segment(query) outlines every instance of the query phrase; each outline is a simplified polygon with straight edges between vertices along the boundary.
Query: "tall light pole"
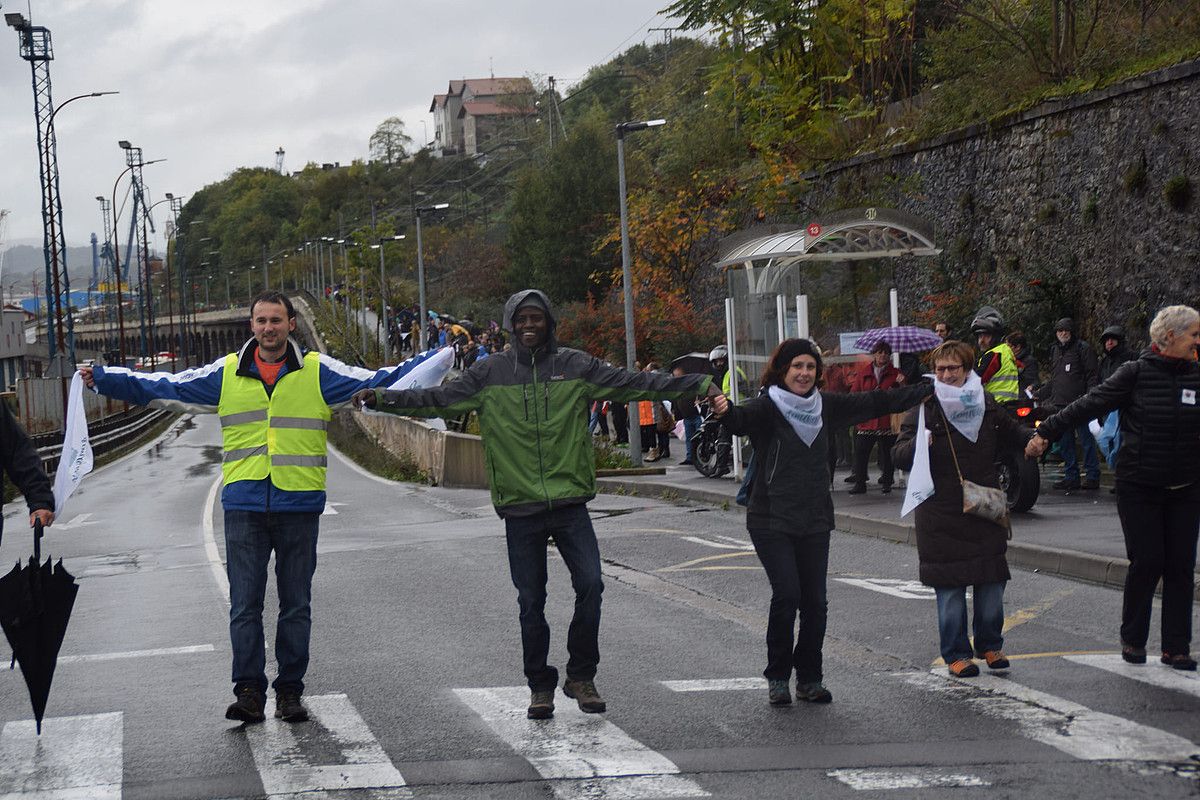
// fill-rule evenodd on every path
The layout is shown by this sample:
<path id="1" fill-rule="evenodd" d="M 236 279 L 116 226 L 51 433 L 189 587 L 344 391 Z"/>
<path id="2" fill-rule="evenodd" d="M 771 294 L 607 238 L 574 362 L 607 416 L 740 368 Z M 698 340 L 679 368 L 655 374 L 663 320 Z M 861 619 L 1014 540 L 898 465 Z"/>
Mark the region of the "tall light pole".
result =
<path id="1" fill-rule="evenodd" d="M 630 247 L 628 232 L 627 194 L 624 155 L 624 136 L 629 133 L 666 124 L 665 118 L 652 120 L 620 123 L 616 127 L 618 166 L 624 306 L 627 369 L 634 370 L 636 361 L 636 346 L 634 326 Z M 635 467 L 642 465 L 641 436 L 637 402 L 629 404 L 628 422 L 630 459 Z"/>
<path id="2" fill-rule="evenodd" d="M 252 282 L 252 272 L 256 267 L 256 265 L 249 265 L 246 272 L 247 284 L 247 303 L 248 305 L 253 298 L 251 280 Z"/>
<path id="3" fill-rule="evenodd" d="M 422 214 L 432 211 L 445 209 L 449 207 L 449 202 L 426 206 L 419 206 L 414 209 L 416 222 L 419 303 L 420 309 L 419 334 L 417 342 L 421 350 L 429 349 L 426 341 L 426 334 L 428 323 L 422 244 Z"/>
<path id="4" fill-rule="evenodd" d="M 118 342 L 118 357 L 120 366 L 125 367 L 125 340 L 122 287 L 118 235 L 119 226 L 118 221 L 119 213 L 115 198 L 117 187 L 122 177 L 137 167 L 142 167 L 165 161 L 165 158 L 131 164 L 117 176 L 112 189 L 113 227 L 113 259 L 117 288 L 116 296 L 119 337 Z"/>
<path id="5" fill-rule="evenodd" d="M 378 243 L 371 246 L 373 249 L 379 249 L 380 273 L 380 309 L 378 330 L 380 331 L 384 364 L 390 363 L 391 359 L 390 340 L 390 328 L 388 324 L 386 313 L 386 286 L 384 244 L 389 241 L 397 241 L 405 239 L 405 235 L 401 234 L 380 239 Z"/>

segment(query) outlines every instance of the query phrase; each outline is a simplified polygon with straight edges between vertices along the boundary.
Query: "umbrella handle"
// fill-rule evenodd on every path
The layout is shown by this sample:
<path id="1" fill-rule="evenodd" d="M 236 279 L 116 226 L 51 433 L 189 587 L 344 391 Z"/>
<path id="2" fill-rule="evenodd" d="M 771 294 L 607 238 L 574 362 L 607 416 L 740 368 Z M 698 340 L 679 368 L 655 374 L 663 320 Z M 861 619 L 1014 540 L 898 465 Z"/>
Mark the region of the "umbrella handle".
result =
<path id="1" fill-rule="evenodd" d="M 35 522 L 34 529 L 34 558 L 40 563 L 40 542 L 44 534 L 44 529 L 42 523 L 40 522 Z"/>

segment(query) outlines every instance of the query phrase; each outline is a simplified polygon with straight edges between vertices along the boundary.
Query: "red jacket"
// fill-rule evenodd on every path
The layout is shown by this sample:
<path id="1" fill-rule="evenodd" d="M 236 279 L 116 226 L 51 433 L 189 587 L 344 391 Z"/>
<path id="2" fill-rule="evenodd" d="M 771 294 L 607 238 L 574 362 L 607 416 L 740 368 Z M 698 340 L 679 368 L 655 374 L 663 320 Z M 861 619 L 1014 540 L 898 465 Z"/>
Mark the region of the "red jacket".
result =
<path id="1" fill-rule="evenodd" d="M 867 362 L 856 369 L 850 379 L 850 392 L 861 392 L 892 388 L 904 384 L 903 374 L 890 363 L 883 368 L 880 380 L 876 381 L 873 363 Z M 882 430 L 891 430 L 892 426 L 890 416 L 883 416 L 857 425 L 857 430 L 865 431 Z"/>

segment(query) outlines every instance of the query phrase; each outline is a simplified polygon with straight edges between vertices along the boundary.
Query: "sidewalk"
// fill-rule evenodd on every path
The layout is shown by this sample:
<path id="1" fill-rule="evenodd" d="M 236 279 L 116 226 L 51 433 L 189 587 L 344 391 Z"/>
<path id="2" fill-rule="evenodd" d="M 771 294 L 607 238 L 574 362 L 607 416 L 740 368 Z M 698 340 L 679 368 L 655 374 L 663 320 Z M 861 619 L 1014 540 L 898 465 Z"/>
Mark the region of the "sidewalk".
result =
<path id="1" fill-rule="evenodd" d="M 1038 502 L 1030 512 L 1013 516 L 1013 537 L 1009 544 L 1008 559 L 1011 566 L 1122 588 L 1128 567 L 1115 497 L 1109 490 L 1063 492 L 1049 488 L 1058 475 L 1057 466 L 1043 468 L 1042 491 Z M 596 479 L 601 493 L 618 493 L 696 501 L 731 509 L 741 509 L 733 502 L 740 484 L 731 477 L 712 479 L 701 476 L 692 466 L 678 466 L 684 450 L 673 443 L 672 457 L 647 466 L 665 467 L 666 475 L 608 477 Z M 849 484 L 842 482 L 850 470 L 839 468 L 833 484 L 836 529 L 916 546 L 911 514 L 901 520 L 902 490 L 884 496 L 875 481 L 879 474 L 872 464 L 871 482 L 865 495 L 848 495 Z M 1200 579 L 1196 595 L 1200 599 Z"/>

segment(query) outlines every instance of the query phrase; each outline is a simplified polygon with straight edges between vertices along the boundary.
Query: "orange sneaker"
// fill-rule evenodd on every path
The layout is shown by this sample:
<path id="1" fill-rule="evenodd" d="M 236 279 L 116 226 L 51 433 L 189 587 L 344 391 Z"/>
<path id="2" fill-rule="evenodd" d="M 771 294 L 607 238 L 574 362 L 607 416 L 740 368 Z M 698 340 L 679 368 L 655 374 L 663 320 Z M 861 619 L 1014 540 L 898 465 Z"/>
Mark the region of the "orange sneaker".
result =
<path id="1" fill-rule="evenodd" d="M 989 669 L 994 670 L 1001 670 L 1010 668 L 1010 663 L 1008 659 L 1002 651 L 985 651 L 982 655 Z"/>
<path id="2" fill-rule="evenodd" d="M 948 670 L 951 676 L 961 678 L 978 676 L 980 672 L 978 667 L 973 660 L 967 659 L 960 659 L 948 665 Z"/>

